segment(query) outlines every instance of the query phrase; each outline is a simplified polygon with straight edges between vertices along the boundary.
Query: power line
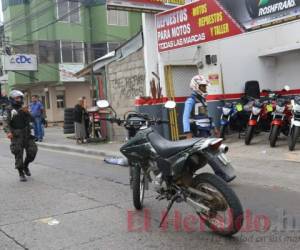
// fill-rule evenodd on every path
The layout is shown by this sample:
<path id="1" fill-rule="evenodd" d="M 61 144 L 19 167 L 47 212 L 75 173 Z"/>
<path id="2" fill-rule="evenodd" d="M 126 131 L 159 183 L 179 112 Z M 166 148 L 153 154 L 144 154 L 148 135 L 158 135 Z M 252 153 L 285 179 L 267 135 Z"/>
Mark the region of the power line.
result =
<path id="1" fill-rule="evenodd" d="M 54 1 L 49 3 L 51 4 L 44 9 L 39 10 L 34 13 L 32 13 L 33 10 L 42 5 L 49 2 L 46 1 L 42 1 L 39 3 L 35 5 L 31 8 L 30 9 L 30 13 L 31 14 L 27 15 L 21 16 L 23 18 L 19 18 L 18 20 L 18 16 L 21 14 L 26 11 L 22 11 L 24 10 L 18 12 L 18 13 L 14 15 L 17 16 L 17 19 L 14 18 L 8 21 L 3 23 L 5 27 L 9 27 L 8 26 L 17 24 L 23 21 L 36 14 L 40 14 L 38 13 L 43 10 L 47 10 L 55 5 L 60 4 L 64 2 L 76 2 L 80 3 L 82 1 L 80 0 L 52 0 Z M 31 1 L 30 6 L 32 3 Z"/>
<path id="2" fill-rule="evenodd" d="M 4 24 L 2 25 L 6 25 L 15 21 L 15 19 L 11 19 L 2 23 Z M 15 12 L 15 16 L 19 17 L 17 16 L 24 14 L 25 14 L 24 11 L 25 10 L 22 10 L 20 11 L 16 13 Z M 41 2 L 32 8 L 31 9 L 31 10 L 34 9 L 39 6 L 47 2 L 43 1 Z M 7 7 L 6 9 L 2 12 L 6 11 Z"/>
<path id="3" fill-rule="evenodd" d="M 24 35 L 17 38 L 10 42 L 12 42 L 12 43 L 16 41 L 22 41 L 22 38 L 26 37 L 41 30 L 50 26 L 58 22 L 59 21 L 63 20 L 64 18 L 74 13 L 79 10 L 79 9 L 83 7 L 81 6 L 78 7 L 68 12 L 59 18 L 58 18 L 51 22 L 32 31 L 27 33 Z"/>

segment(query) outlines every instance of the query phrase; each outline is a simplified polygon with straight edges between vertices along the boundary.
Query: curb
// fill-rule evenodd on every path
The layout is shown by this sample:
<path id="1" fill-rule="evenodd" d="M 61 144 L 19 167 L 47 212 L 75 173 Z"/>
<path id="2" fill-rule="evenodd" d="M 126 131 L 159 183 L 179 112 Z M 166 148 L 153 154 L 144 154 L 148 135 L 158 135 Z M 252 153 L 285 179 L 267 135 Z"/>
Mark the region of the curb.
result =
<path id="1" fill-rule="evenodd" d="M 75 146 L 67 146 L 55 144 L 46 143 L 42 142 L 43 143 L 37 143 L 38 147 L 62 151 L 69 152 L 84 154 L 97 156 L 108 157 L 108 156 L 113 157 L 117 157 L 121 156 L 121 153 L 112 151 L 100 150 L 90 149 L 74 147 Z"/>

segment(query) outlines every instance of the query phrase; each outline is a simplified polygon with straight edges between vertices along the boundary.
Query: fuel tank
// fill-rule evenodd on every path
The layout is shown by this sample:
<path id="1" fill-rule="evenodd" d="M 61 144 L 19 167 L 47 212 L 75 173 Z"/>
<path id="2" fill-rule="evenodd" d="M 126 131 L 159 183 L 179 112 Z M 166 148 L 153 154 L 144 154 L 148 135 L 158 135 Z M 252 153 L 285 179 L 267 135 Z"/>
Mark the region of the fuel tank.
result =
<path id="1" fill-rule="evenodd" d="M 141 161 L 145 161 L 145 160 L 153 158 L 156 154 L 156 152 L 152 146 L 148 139 L 149 134 L 154 132 L 152 128 L 146 128 L 148 129 L 139 130 L 135 136 L 129 140 L 126 144 L 122 146 L 120 150 L 122 154 L 128 158 L 129 160 L 136 161 L 136 160 Z"/>

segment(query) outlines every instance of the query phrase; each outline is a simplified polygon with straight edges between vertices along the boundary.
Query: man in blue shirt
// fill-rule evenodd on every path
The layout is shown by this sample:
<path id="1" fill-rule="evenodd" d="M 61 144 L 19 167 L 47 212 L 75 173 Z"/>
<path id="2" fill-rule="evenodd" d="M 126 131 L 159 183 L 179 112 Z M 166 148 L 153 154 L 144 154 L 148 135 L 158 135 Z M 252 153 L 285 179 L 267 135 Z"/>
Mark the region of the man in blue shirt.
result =
<path id="1" fill-rule="evenodd" d="M 30 104 L 30 110 L 31 114 L 34 119 L 34 132 L 36 140 L 42 142 L 43 138 L 43 137 L 42 118 L 44 110 L 44 108 L 42 104 L 38 99 L 38 96 L 34 95 L 33 97 L 32 95 L 32 101 Z"/>
<path id="2" fill-rule="evenodd" d="M 214 127 L 211 119 L 208 114 L 206 98 L 208 94 L 207 91 L 207 86 L 209 85 L 209 81 L 205 79 L 205 77 L 201 75 L 198 75 L 193 77 L 190 84 L 190 88 L 192 89 L 192 93 L 190 97 L 186 100 L 184 109 L 183 120 L 183 126 L 184 132 L 188 139 L 195 137 L 208 137 L 211 135 L 211 131 Z"/>

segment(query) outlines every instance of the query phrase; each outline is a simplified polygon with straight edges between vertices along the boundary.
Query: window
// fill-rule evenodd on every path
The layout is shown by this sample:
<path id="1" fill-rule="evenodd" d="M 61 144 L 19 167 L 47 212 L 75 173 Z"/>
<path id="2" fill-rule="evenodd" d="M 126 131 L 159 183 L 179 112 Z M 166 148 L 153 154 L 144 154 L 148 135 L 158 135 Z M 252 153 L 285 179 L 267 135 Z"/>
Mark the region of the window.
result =
<path id="1" fill-rule="evenodd" d="M 61 46 L 60 44 L 61 50 L 61 63 L 84 63 L 84 44 L 81 42 L 71 42 L 61 41 Z"/>
<path id="2" fill-rule="evenodd" d="M 65 108 L 65 91 L 56 91 L 56 99 L 57 107 L 58 109 L 62 109 Z"/>
<path id="3" fill-rule="evenodd" d="M 91 45 L 92 53 L 92 60 L 95 60 L 102 57 L 103 56 L 107 54 L 107 43 L 101 43 L 97 44 L 93 44 Z"/>
<path id="4" fill-rule="evenodd" d="M 120 46 L 120 43 L 113 42 L 109 42 L 111 43 L 108 43 L 108 52 L 114 51 L 116 49 Z"/>
<path id="5" fill-rule="evenodd" d="M 39 45 L 39 62 L 42 63 L 58 63 L 59 61 L 59 57 L 60 53 L 59 48 L 59 43 L 55 41 L 40 41 L 38 45 Z"/>
<path id="6" fill-rule="evenodd" d="M 57 2 L 57 18 L 61 20 L 62 21 L 72 23 L 80 23 L 80 1 L 74 1 L 76 0 L 71 1 L 63 0 L 56 0 Z"/>
<path id="7" fill-rule="evenodd" d="M 107 13 L 107 19 L 108 25 L 123 26 L 128 26 L 128 12 L 124 11 L 112 10 L 108 10 Z"/>

